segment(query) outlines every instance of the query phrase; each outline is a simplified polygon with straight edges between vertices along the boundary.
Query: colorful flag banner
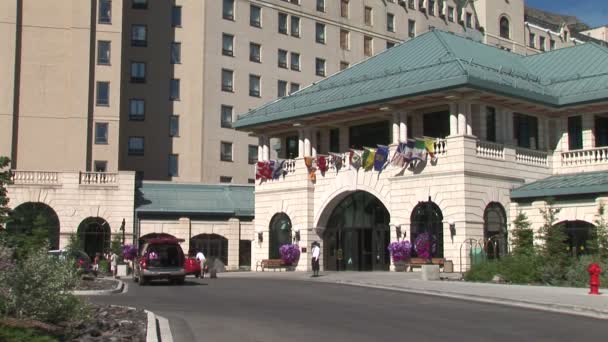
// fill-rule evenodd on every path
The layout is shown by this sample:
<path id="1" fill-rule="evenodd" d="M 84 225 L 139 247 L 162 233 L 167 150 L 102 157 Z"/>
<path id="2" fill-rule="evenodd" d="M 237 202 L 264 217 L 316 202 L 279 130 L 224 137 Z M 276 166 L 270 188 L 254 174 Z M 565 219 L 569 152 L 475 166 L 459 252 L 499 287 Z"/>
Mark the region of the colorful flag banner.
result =
<path id="1" fill-rule="evenodd" d="M 427 155 L 425 141 L 420 139 L 416 139 L 414 149 L 412 155 L 412 159 L 423 160 L 423 161 L 427 159 Z"/>
<path id="2" fill-rule="evenodd" d="M 413 156 L 415 148 L 415 140 L 408 139 L 406 146 L 403 152 L 405 162 L 408 163 L 413 159 L 414 159 L 414 156 Z"/>
<path id="3" fill-rule="evenodd" d="M 392 165 L 396 167 L 402 167 L 405 163 L 404 156 L 404 152 L 407 148 L 407 147 L 406 143 L 404 143 L 400 142 L 391 160 L 391 165 Z"/>
<path id="4" fill-rule="evenodd" d="M 258 161 L 256 164 L 256 170 L 255 179 L 257 179 L 255 180 L 262 179 L 263 175 L 264 161 Z"/>
<path id="5" fill-rule="evenodd" d="M 332 153 L 330 152 L 331 163 L 333 164 L 337 172 L 338 171 L 342 168 L 342 155 L 338 153 Z"/>
<path id="6" fill-rule="evenodd" d="M 426 150 L 428 153 L 428 154 L 432 161 L 435 161 L 437 158 L 435 152 L 435 140 L 431 139 L 425 139 L 425 144 Z"/>
<path id="7" fill-rule="evenodd" d="M 314 158 L 312 157 L 304 157 L 304 161 L 307 168 L 309 168 L 309 169 L 313 167 L 313 162 Z"/>
<path id="8" fill-rule="evenodd" d="M 316 162 L 318 168 L 321 173 L 324 174 L 328 169 L 327 157 L 325 156 L 318 156 Z"/>
<path id="9" fill-rule="evenodd" d="M 272 169 L 271 164 L 269 161 L 265 161 L 264 164 L 264 166 L 262 172 L 262 179 L 267 180 L 272 178 Z"/>
<path id="10" fill-rule="evenodd" d="M 364 169 L 364 170 L 368 171 L 372 169 L 373 167 L 374 161 L 375 159 L 376 149 L 372 148 L 364 147 L 364 149 L 362 157 L 362 165 Z"/>
<path id="11" fill-rule="evenodd" d="M 279 179 L 284 173 L 283 169 L 285 162 L 285 160 L 277 160 L 275 161 L 274 161 L 272 177 L 272 179 Z"/>
<path id="12" fill-rule="evenodd" d="M 362 160 L 362 155 L 363 151 L 361 150 L 351 149 L 349 159 L 350 157 L 350 165 L 354 168 L 358 170 L 361 166 Z"/>
<path id="13" fill-rule="evenodd" d="M 388 157 L 388 155 L 389 151 L 388 146 L 381 145 L 377 145 L 377 148 L 375 156 L 374 165 L 374 170 L 379 171 L 383 170 L 386 164 Z"/>

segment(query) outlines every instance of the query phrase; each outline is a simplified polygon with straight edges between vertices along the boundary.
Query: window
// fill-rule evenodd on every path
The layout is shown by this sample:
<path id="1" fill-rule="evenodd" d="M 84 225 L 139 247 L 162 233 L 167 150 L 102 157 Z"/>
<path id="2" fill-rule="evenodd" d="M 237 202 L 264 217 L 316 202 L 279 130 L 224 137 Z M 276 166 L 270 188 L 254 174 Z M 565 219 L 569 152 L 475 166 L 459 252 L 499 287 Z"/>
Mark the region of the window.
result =
<path id="1" fill-rule="evenodd" d="M 325 24 L 320 23 L 316 23 L 315 28 L 315 39 L 317 43 L 325 44 Z"/>
<path id="2" fill-rule="evenodd" d="M 248 164 L 254 164 L 257 162 L 258 158 L 258 146 L 254 145 L 248 145 Z"/>
<path id="3" fill-rule="evenodd" d="M 130 81 L 133 83 L 145 83 L 146 81 L 146 64 L 142 62 L 131 62 L 131 77 Z"/>
<path id="4" fill-rule="evenodd" d="M 179 116 L 177 115 L 171 115 L 169 119 L 169 136 L 172 137 L 178 137 L 179 135 Z"/>
<path id="5" fill-rule="evenodd" d="M 250 73 L 249 78 L 249 95 L 255 97 L 260 97 L 260 76 L 256 75 L 251 75 Z"/>
<path id="6" fill-rule="evenodd" d="M 171 79 L 170 84 L 170 100 L 176 101 L 180 99 L 180 80 L 178 79 Z"/>
<path id="7" fill-rule="evenodd" d="M 261 61 L 261 45 L 256 43 L 251 42 L 250 44 L 249 59 L 250 61 L 260 63 Z"/>
<path id="8" fill-rule="evenodd" d="M 95 144 L 108 144 L 108 123 L 101 123 L 97 122 L 99 123 L 95 123 Z"/>
<path id="9" fill-rule="evenodd" d="M 432 16 L 435 16 L 435 0 L 429 0 L 428 3 L 428 14 Z"/>
<path id="10" fill-rule="evenodd" d="M 222 54 L 226 56 L 233 56 L 234 54 L 234 36 L 229 34 L 224 33 L 222 36 Z"/>
<path id="11" fill-rule="evenodd" d="M 415 9 L 415 0 L 408 0 L 408 8 L 411 9 Z"/>
<path id="12" fill-rule="evenodd" d="M 315 60 L 315 72 L 317 76 L 326 76 L 326 63 L 325 59 L 317 58 Z"/>
<path id="13" fill-rule="evenodd" d="M 278 32 L 282 34 L 287 34 L 287 21 L 288 15 L 284 13 L 278 13 Z"/>
<path id="14" fill-rule="evenodd" d="M 386 48 L 389 49 L 395 46 L 395 43 L 393 42 L 387 41 L 386 44 Z"/>
<path id="15" fill-rule="evenodd" d="M 280 49 L 278 51 L 278 66 L 281 68 L 287 68 L 287 56 L 288 52 L 284 50 Z"/>
<path id="16" fill-rule="evenodd" d="M 340 64 L 340 70 L 342 70 L 347 69 L 350 65 L 350 63 L 345 61 L 341 61 Z"/>
<path id="17" fill-rule="evenodd" d="M 170 58 L 172 64 L 180 64 L 181 62 L 181 43 L 177 42 L 173 42 L 171 45 L 171 54 Z"/>
<path id="18" fill-rule="evenodd" d="M 450 6 L 448 6 L 448 21 L 453 22 L 454 22 L 454 7 Z"/>
<path id="19" fill-rule="evenodd" d="M 255 179 L 251 178 L 248 178 L 248 184 L 255 184 Z M 243 248 L 242 246 L 241 248 Z"/>
<path id="20" fill-rule="evenodd" d="M 132 25 L 131 34 L 131 44 L 132 46 L 141 47 L 146 47 L 147 45 L 147 27 L 144 25 Z"/>
<path id="21" fill-rule="evenodd" d="M 101 81 L 97 82 L 96 91 L 96 105 L 99 106 L 109 106 L 109 82 L 105 82 Z"/>
<path id="22" fill-rule="evenodd" d="M 287 95 L 287 81 L 279 80 L 278 79 L 277 88 L 277 95 L 279 98 L 283 97 Z"/>
<path id="23" fill-rule="evenodd" d="M 300 37 L 300 18 L 295 16 L 292 16 L 291 19 L 291 36 L 296 37 Z"/>
<path id="24" fill-rule="evenodd" d="M 340 13 L 341 17 L 346 18 L 348 18 L 349 14 L 349 0 L 340 0 L 341 2 L 340 9 Z"/>
<path id="25" fill-rule="evenodd" d="M 262 11 L 260 7 L 254 5 L 250 5 L 250 26 L 257 27 L 261 27 L 261 11 Z"/>
<path id="26" fill-rule="evenodd" d="M 226 176 L 220 176 L 220 183 L 232 183 L 232 177 Z"/>
<path id="27" fill-rule="evenodd" d="M 128 154 L 131 155 L 143 155 L 144 153 L 144 137 L 129 137 L 128 140 Z"/>
<path id="28" fill-rule="evenodd" d="M 173 6 L 172 9 L 172 26 L 175 27 L 181 27 L 182 23 L 182 7 L 180 6 Z"/>
<path id="29" fill-rule="evenodd" d="M 546 49 L 545 44 L 546 46 L 546 38 L 542 36 L 540 36 L 539 39 L 539 47 L 541 51 L 545 51 Z"/>
<path id="30" fill-rule="evenodd" d="M 232 128 L 233 116 L 233 106 L 223 105 L 221 107 L 221 127 L 224 128 Z"/>
<path id="31" fill-rule="evenodd" d="M 408 19 L 408 33 L 409 37 L 415 37 L 416 31 L 416 23 L 415 21 L 410 19 L 409 21 Z"/>
<path id="32" fill-rule="evenodd" d="M 332 152 L 340 152 L 339 139 L 340 141 L 340 129 L 338 128 L 331 128 L 329 134 L 330 132 L 329 143 L 329 151 Z"/>
<path id="33" fill-rule="evenodd" d="M 110 63 L 111 49 L 111 42 L 109 41 L 98 41 L 97 48 L 97 64 L 100 65 L 109 65 Z"/>
<path id="34" fill-rule="evenodd" d="M 568 150 L 578 150 L 583 148 L 583 137 L 582 132 L 583 134 L 582 121 L 582 116 L 572 116 L 568 118 Z"/>
<path id="35" fill-rule="evenodd" d="M 486 139 L 487 141 L 496 142 L 496 109 L 493 107 L 488 107 L 490 106 L 486 107 Z"/>
<path id="36" fill-rule="evenodd" d="M 325 12 L 325 0 L 317 0 L 316 3 L 316 10 L 320 12 Z"/>
<path id="37" fill-rule="evenodd" d="M 148 5 L 148 1 L 146 0 L 132 0 L 132 8 L 135 9 L 147 9 Z"/>
<path id="38" fill-rule="evenodd" d="M 230 20 L 234 20 L 234 0 L 223 0 L 223 10 L 222 14 L 224 19 Z"/>
<path id="39" fill-rule="evenodd" d="M 178 175 L 178 159 L 179 159 L 177 154 L 169 154 L 168 163 L 168 175 L 172 177 L 177 177 Z"/>
<path id="40" fill-rule="evenodd" d="M 299 53 L 291 52 L 290 56 L 291 62 L 291 69 L 296 71 L 300 71 L 300 55 Z"/>
<path id="41" fill-rule="evenodd" d="M 292 83 L 294 82 L 290 83 L 290 94 L 292 94 L 298 91 L 299 91 L 300 87 L 301 86 L 297 83 Z"/>
<path id="42" fill-rule="evenodd" d="M 366 36 L 364 36 L 364 55 L 367 56 L 372 56 L 373 52 L 373 41 L 372 37 Z"/>
<path id="43" fill-rule="evenodd" d="M 129 102 L 130 106 L 129 115 L 129 120 L 134 121 L 143 121 L 145 118 L 145 101 L 142 99 L 130 99 Z"/>
<path id="44" fill-rule="evenodd" d="M 599 147 L 608 146 L 608 117 L 602 116 L 595 116 L 595 128 L 594 132 L 595 140 L 595 147 Z"/>
<path id="45" fill-rule="evenodd" d="M 565 41 L 569 40 L 568 39 L 568 31 L 564 30 L 563 34 L 564 40 Z"/>
<path id="46" fill-rule="evenodd" d="M 365 6 L 364 9 L 364 23 L 367 25 L 371 26 L 372 24 L 372 20 L 373 12 L 371 7 Z"/>
<path id="47" fill-rule="evenodd" d="M 350 48 L 349 43 L 349 31 L 345 30 L 340 30 L 340 47 L 345 50 L 347 50 Z"/>
<path id="48" fill-rule="evenodd" d="M 506 39 L 510 39 L 510 26 L 509 19 L 503 16 L 503 17 L 500 18 L 500 35 L 501 37 Z"/>
<path id="49" fill-rule="evenodd" d="M 99 15 L 98 22 L 101 24 L 111 24 L 112 12 L 112 4 L 111 0 L 100 0 L 99 3 Z"/>
<path id="50" fill-rule="evenodd" d="M 517 141 L 517 146 L 526 148 L 537 149 L 538 137 L 538 119 L 532 116 L 516 113 L 514 113 L 513 119 L 514 135 Z"/>
<path id="51" fill-rule="evenodd" d="M 472 28 L 472 13 L 467 12 L 466 15 L 466 27 L 471 28 Z"/>
<path id="52" fill-rule="evenodd" d="M 94 172 L 107 172 L 107 161 L 100 161 L 96 160 L 95 162 L 94 160 Z"/>
<path id="53" fill-rule="evenodd" d="M 222 76 L 221 74 L 222 80 L 221 78 L 222 84 L 222 91 L 233 92 L 233 71 L 231 70 L 226 69 L 222 69 Z"/>
<path id="54" fill-rule="evenodd" d="M 387 31 L 391 32 L 395 32 L 395 27 L 394 14 L 390 13 L 387 13 Z"/>
<path id="55" fill-rule="evenodd" d="M 232 152 L 232 143 L 228 142 L 221 142 L 221 161 L 233 161 Z"/>
<path id="56" fill-rule="evenodd" d="M 419 0 L 418 3 L 418 8 L 420 11 L 424 11 L 424 5 L 425 1 L 423 0 Z"/>
<path id="57" fill-rule="evenodd" d="M 535 48 L 535 44 L 536 36 L 535 34 L 530 32 L 529 35 L 529 46 L 533 48 Z"/>
<path id="58" fill-rule="evenodd" d="M 556 46 L 556 41 L 552 39 L 551 39 L 549 44 L 550 48 L 550 50 L 555 50 Z"/>

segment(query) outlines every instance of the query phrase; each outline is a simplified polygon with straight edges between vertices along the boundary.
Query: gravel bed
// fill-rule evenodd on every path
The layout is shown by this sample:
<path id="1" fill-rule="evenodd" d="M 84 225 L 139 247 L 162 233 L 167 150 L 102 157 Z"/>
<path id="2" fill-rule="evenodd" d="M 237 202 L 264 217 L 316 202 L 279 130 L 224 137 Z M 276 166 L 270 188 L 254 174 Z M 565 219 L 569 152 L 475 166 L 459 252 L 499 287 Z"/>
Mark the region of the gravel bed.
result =
<path id="1" fill-rule="evenodd" d="M 116 306 L 102 306 L 92 305 L 92 319 L 78 324 L 73 327 L 71 333 L 72 338 L 71 341 L 82 342 L 144 342 L 146 341 L 147 321 L 147 314 L 142 310 Z"/>
<path id="2" fill-rule="evenodd" d="M 80 291 L 87 290 L 111 290 L 116 289 L 118 285 L 118 281 L 108 279 L 90 278 L 85 278 L 80 280 L 79 284 L 77 286 L 76 290 Z"/>

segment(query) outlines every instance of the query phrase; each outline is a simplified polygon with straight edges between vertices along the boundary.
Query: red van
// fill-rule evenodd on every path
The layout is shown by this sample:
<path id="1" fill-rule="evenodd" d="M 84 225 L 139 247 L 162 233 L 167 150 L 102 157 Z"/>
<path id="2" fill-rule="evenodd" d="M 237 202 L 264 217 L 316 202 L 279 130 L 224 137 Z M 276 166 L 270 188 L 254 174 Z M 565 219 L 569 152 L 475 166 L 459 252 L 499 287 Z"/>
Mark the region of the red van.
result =
<path id="1" fill-rule="evenodd" d="M 186 274 L 185 267 L 185 257 L 182 249 L 180 243 L 185 241 L 183 239 L 167 238 L 155 238 L 146 241 L 141 250 L 140 255 L 134 265 L 134 280 L 141 285 L 146 285 L 149 281 L 159 279 L 166 279 L 173 283 L 184 284 Z"/>

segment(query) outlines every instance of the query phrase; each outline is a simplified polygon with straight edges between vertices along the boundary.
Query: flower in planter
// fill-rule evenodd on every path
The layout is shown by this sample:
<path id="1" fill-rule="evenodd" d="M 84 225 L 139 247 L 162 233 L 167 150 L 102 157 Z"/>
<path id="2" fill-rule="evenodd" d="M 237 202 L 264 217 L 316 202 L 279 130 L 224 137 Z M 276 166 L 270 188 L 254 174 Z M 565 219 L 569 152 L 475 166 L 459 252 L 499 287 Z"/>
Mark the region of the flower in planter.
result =
<path id="1" fill-rule="evenodd" d="M 287 265 L 291 265 L 297 262 L 300 256 L 300 250 L 298 245 L 294 244 L 285 244 L 280 247 L 279 250 L 281 257 L 281 258 Z"/>
<path id="2" fill-rule="evenodd" d="M 425 232 L 418 235 L 416 239 L 414 247 L 417 255 L 421 258 L 426 259 L 430 259 L 435 251 L 436 246 L 429 232 Z"/>
<path id="3" fill-rule="evenodd" d="M 138 250 L 137 249 L 135 246 L 127 244 L 127 245 L 122 246 L 122 253 L 124 260 L 133 260 L 136 258 Z"/>
<path id="4" fill-rule="evenodd" d="M 412 247 L 410 242 L 406 240 L 403 241 L 393 242 L 389 244 L 388 249 L 392 257 L 394 263 L 403 261 L 409 259 L 411 254 L 411 249 Z"/>

